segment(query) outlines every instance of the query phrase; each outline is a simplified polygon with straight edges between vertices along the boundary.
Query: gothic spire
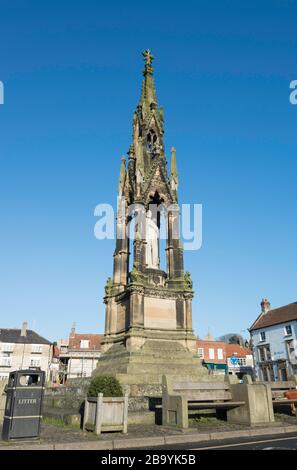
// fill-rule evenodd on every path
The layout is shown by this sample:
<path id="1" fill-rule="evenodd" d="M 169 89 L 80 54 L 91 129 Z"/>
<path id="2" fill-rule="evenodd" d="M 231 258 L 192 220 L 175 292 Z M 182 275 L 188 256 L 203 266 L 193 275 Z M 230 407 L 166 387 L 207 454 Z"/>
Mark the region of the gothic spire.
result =
<path id="1" fill-rule="evenodd" d="M 139 104 L 133 116 L 133 143 L 128 152 L 129 157 L 126 181 L 130 181 L 130 192 L 127 191 L 132 199 L 139 201 L 145 199 L 145 203 L 152 195 L 148 192 L 154 178 L 156 191 L 162 187 L 162 191 L 167 194 L 168 198 L 172 199 L 168 182 L 168 177 L 164 145 L 164 117 L 162 108 L 158 108 L 153 73 L 152 64 L 154 57 L 148 48 L 143 54 L 145 65 L 143 73 L 142 91 Z M 167 188 L 163 188 L 164 183 Z"/>
<path id="2" fill-rule="evenodd" d="M 140 100 L 140 105 L 148 108 L 152 105 L 156 107 L 157 105 L 157 100 L 154 82 L 153 73 L 152 61 L 154 60 L 154 57 L 149 49 L 147 49 L 142 54 L 144 58 L 145 63 L 145 67 L 143 73 L 144 79 L 142 85 L 142 92 Z"/>

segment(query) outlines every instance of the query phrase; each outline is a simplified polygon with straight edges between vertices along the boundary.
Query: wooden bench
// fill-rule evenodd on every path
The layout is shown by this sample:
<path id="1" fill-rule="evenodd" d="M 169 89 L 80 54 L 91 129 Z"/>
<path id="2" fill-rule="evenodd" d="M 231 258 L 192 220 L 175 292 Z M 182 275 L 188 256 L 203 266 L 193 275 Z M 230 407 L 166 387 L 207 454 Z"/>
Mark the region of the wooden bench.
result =
<path id="1" fill-rule="evenodd" d="M 292 380 L 288 380 L 290 381 L 268 382 L 271 389 L 272 397 L 272 403 L 274 409 L 278 408 L 282 406 L 290 406 L 292 413 L 296 415 L 296 410 L 297 398 L 290 399 L 285 396 L 285 392 L 296 390 L 297 386 L 296 382 Z"/>
<path id="2" fill-rule="evenodd" d="M 190 411 L 197 410 L 204 410 L 208 409 L 223 410 L 228 410 L 245 405 L 245 401 L 233 401 L 230 384 L 225 381 L 217 382 L 213 381 L 205 382 L 196 382 L 192 379 L 188 377 L 173 377 L 164 375 L 162 382 L 162 425 L 175 425 L 182 428 L 188 428 L 188 416 Z"/>

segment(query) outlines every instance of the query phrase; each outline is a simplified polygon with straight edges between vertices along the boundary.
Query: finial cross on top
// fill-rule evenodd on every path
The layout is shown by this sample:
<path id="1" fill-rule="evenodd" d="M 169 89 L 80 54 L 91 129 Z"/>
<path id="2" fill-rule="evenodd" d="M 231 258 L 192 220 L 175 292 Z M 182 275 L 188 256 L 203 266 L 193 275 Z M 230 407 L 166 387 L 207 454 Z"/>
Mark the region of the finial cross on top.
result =
<path id="1" fill-rule="evenodd" d="M 151 66 L 152 64 L 152 60 L 153 62 L 154 57 L 149 49 L 148 49 L 144 51 L 142 55 L 143 55 L 145 61 L 147 66 Z"/>

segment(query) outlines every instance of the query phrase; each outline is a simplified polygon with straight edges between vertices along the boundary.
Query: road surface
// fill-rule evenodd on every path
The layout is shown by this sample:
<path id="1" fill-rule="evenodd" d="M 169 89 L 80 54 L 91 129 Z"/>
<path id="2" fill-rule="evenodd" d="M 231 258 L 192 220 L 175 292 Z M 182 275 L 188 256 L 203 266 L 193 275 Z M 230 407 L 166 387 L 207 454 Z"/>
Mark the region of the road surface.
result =
<path id="1" fill-rule="evenodd" d="M 146 450 L 194 450 L 198 451 L 203 450 L 278 450 L 297 450 L 297 436 L 295 432 L 294 434 L 288 434 L 285 436 L 283 434 L 272 436 L 267 436 L 250 437 L 203 442 L 195 444 L 194 442 L 188 443 L 167 445 L 155 447 L 146 448 Z"/>

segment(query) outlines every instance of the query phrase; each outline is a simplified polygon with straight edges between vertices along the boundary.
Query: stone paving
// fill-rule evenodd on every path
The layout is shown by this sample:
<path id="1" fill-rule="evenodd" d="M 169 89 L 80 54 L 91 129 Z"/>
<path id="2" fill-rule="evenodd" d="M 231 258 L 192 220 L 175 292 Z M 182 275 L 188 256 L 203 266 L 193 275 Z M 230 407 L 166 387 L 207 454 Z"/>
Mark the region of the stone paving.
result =
<path id="1" fill-rule="evenodd" d="M 249 428 L 238 425 L 231 425 L 227 423 L 202 423 L 204 424 L 193 425 L 185 431 L 179 429 L 154 425 L 129 425 L 127 434 L 123 434 L 119 432 L 108 432 L 102 433 L 99 437 L 90 432 L 85 432 L 67 427 L 58 427 L 50 425 L 43 425 L 42 427 L 41 438 L 43 442 L 69 442 L 93 440 L 124 439 L 135 437 L 155 437 L 167 435 L 171 435 L 190 434 L 198 432 L 222 431 L 239 430 Z"/>
<path id="2" fill-rule="evenodd" d="M 36 443 L 38 442 L 46 444 L 65 443 L 79 443 L 120 439 L 147 438 L 171 436 L 182 436 L 190 435 L 193 437 L 198 434 L 215 432 L 216 433 L 232 431 L 242 431 L 250 429 L 248 426 L 229 423 L 215 418 L 211 418 L 204 420 L 191 420 L 189 429 L 185 430 L 157 425 L 129 425 L 127 434 L 123 434 L 118 432 L 114 432 L 102 433 L 99 437 L 90 432 L 84 432 L 77 428 L 66 426 L 60 426 L 42 423 L 40 439 L 32 441 L 26 441 L 26 443 Z M 278 415 L 275 426 L 283 425 L 288 426 L 297 424 L 297 418 L 293 416 L 286 416 Z M 10 446 L 19 445 L 25 441 L 17 441 L 6 443 L 0 440 L 0 445 Z"/>

